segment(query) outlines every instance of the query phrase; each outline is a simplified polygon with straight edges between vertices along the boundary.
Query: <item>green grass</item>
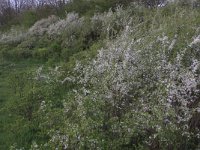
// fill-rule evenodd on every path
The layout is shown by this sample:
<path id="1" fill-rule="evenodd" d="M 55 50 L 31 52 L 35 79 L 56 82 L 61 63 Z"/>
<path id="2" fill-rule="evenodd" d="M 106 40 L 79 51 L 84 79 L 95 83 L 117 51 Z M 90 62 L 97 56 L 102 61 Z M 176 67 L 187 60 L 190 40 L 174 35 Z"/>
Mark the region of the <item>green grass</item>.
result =
<path id="1" fill-rule="evenodd" d="M 10 85 L 9 77 L 13 74 L 18 72 L 25 71 L 37 68 L 41 63 L 36 61 L 26 60 L 27 61 L 17 62 L 1 62 L 0 65 L 0 150 L 5 150 L 10 148 L 7 146 L 11 146 L 16 141 L 15 137 L 19 136 L 12 132 L 9 127 L 14 124 L 15 124 L 17 119 L 16 116 L 11 115 L 7 109 L 7 105 L 17 98 L 13 91 L 11 87 L 12 86 L 12 82 Z"/>
<path id="2" fill-rule="evenodd" d="M 10 98 L 12 94 L 12 92 L 9 86 L 7 80 L 8 82 L 8 75 L 10 70 L 9 67 L 10 64 L 8 63 L 4 63 L 0 65 L 0 134 L 0 149 L 2 149 L 3 150 L 9 148 L 5 146 L 9 145 L 8 142 L 12 141 L 11 137 L 8 130 L 5 129 L 8 124 L 12 122 L 12 119 L 7 112 L 3 109 Z"/>

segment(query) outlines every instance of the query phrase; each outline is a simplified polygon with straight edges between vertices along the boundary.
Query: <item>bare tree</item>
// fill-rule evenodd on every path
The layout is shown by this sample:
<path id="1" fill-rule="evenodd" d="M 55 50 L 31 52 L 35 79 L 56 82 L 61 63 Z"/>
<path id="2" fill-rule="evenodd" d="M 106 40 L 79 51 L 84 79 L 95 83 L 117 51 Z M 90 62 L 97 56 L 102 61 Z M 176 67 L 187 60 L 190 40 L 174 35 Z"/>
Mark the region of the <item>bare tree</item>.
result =
<path id="1" fill-rule="evenodd" d="M 37 0 L 37 6 L 44 6 L 44 5 L 48 4 L 48 0 Z"/>
<path id="2" fill-rule="evenodd" d="M 0 3 L 0 25 L 2 25 L 8 21 L 9 21 L 10 18 L 14 16 L 14 12 L 12 6 L 12 4 L 10 0 L 1 0 Z"/>
<path id="3" fill-rule="evenodd" d="M 24 4 L 23 9 L 29 9 L 36 8 L 37 4 L 36 0 L 25 0 Z"/>
<path id="4" fill-rule="evenodd" d="M 2 11 L 6 9 L 11 7 L 11 4 L 10 0 L 1 0 L 0 3 L 0 11 L 2 14 Z"/>
<path id="5" fill-rule="evenodd" d="M 23 0 L 14 0 L 13 2 L 14 8 L 17 13 L 19 13 L 25 5 L 25 2 L 27 1 Z"/>
<path id="6" fill-rule="evenodd" d="M 66 4 L 67 1 L 65 0 L 48 0 L 47 3 L 49 5 L 55 6 L 59 7 L 65 4 Z"/>

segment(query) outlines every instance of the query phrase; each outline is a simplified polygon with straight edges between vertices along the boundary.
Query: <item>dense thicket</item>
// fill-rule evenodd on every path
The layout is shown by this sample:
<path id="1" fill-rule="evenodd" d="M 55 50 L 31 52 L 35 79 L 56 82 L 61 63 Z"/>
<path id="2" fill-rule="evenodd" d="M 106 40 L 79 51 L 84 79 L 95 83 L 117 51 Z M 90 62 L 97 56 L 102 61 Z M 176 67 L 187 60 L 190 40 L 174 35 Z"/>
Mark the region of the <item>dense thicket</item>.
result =
<path id="1" fill-rule="evenodd" d="M 75 0 L 67 3 L 63 1 L 57 5 L 41 1 L 32 8 L 25 7 L 16 14 L 16 8 L 11 7 L 13 15 L 17 16 L 15 21 L 2 15 L 8 19 L 1 25 L 0 45 L 0 149 L 29 149 L 34 150 L 45 149 L 146 149 L 155 150 L 176 149 L 181 150 L 198 149 L 200 145 L 200 43 L 200 11 L 198 7 L 198 1 L 191 3 L 191 1 L 179 1 L 175 3 L 167 3 L 163 1 L 110 0 L 109 2 L 104 0 L 93 0 L 89 1 Z M 8 26 L 6 31 L 4 26 Z"/>

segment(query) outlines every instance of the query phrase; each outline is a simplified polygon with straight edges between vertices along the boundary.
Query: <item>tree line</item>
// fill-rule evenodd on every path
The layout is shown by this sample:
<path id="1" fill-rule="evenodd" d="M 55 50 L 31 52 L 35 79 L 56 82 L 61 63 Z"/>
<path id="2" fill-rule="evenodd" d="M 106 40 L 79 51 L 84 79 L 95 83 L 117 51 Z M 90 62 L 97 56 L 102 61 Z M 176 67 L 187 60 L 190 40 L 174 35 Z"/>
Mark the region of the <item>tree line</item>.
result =
<path id="1" fill-rule="evenodd" d="M 1 0 L 0 3 L 0 27 L 4 25 L 6 25 L 12 20 L 17 18 L 25 11 L 29 10 L 33 10 L 37 11 L 37 9 L 41 9 L 45 7 L 58 8 L 64 6 L 67 2 L 71 2 L 68 0 Z"/>
<path id="2" fill-rule="evenodd" d="M 116 5 L 124 5 L 124 6 L 128 5 L 133 2 L 139 4 L 137 5 L 142 5 L 149 8 L 153 8 L 157 7 L 161 4 L 165 4 L 169 2 L 174 0 L 108 0 L 55 0 L 1 0 L 0 3 L 0 30 L 2 30 L 2 27 L 10 29 L 9 28 L 13 25 L 20 24 L 20 26 L 22 22 L 28 22 L 27 25 L 29 27 L 36 21 L 42 18 L 47 17 L 50 15 L 55 14 L 53 15 L 61 16 L 65 14 L 65 12 L 71 12 L 73 11 L 79 13 L 80 15 L 84 15 L 84 13 L 88 14 L 93 13 L 97 11 L 96 8 L 100 9 L 98 11 L 105 11 L 113 7 L 116 7 Z M 186 4 L 192 2 L 192 1 L 199 2 L 199 0 L 175 0 L 175 1 L 183 3 L 181 4 Z M 24 12 L 28 12 L 29 13 L 24 13 Z M 25 15 L 26 17 L 23 16 Z"/>

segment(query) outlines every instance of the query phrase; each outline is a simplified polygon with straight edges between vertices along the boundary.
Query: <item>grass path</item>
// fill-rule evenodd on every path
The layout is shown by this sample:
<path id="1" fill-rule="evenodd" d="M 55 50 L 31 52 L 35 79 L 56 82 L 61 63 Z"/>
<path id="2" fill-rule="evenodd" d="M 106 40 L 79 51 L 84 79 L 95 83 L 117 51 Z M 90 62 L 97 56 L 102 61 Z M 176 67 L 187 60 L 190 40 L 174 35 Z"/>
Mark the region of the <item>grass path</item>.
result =
<path id="1" fill-rule="evenodd" d="M 9 76 L 14 73 L 21 71 L 24 71 L 30 69 L 36 68 L 41 63 L 35 62 L 28 61 L 24 62 L 20 62 L 16 63 L 10 62 L 0 62 L 0 150 L 7 150 L 12 145 L 15 140 L 13 135 L 15 135 L 9 129 L 9 125 L 13 124 L 16 122 L 16 118 L 15 117 L 10 115 L 8 111 L 5 109 L 7 105 L 10 102 L 14 99 L 16 98 L 16 97 L 11 88 L 12 84 L 9 83 Z"/>
<path id="2" fill-rule="evenodd" d="M 1 150 L 5 150 L 9 148 L 7 146 L 11 144 L 12 138 L 9 130 L 6 129 L 11 122 L 12 124 L 12 119 L 9 115 L 4 108 L 5 108 L 6 104 L 13 95 L 8 81 L 9 81 L 9 74 L 11 73 L 12 65 L 11 63 L 1 63 L 0 66 L 0 148 Z"/>

